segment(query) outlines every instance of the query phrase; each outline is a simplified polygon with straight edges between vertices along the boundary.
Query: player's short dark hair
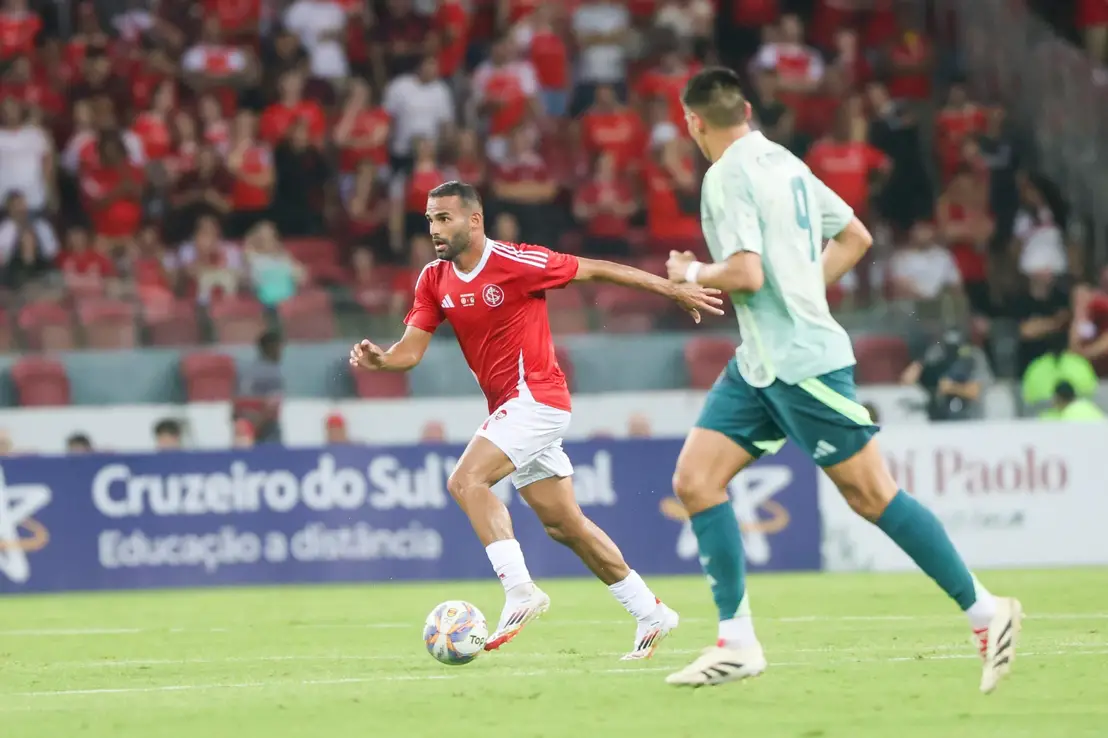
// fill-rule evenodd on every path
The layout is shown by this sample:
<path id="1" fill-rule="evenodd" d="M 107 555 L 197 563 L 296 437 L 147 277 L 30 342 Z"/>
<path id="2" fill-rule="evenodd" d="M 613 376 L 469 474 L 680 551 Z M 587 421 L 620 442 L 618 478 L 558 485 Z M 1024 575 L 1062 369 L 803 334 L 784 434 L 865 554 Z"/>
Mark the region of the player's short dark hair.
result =
<path id="1" fill-rule="evenodd" d="M 480 194 L 475 186 L 459 181 L 453 180 L 441 184 L 429 191 L 428 197 L 438 198 L 447 197 L 458 197 L 465 207 L 475 210 L 481 210 L 483 206 Z"/>
<path id="2" fill-rule="evenodd" d="M 182 437 L 182 426 L 177 420 L 170 418 L 159 420 L 154 427 L 154 436 L 161 436 L 166 435 L 178 438 Z"/>
<path id="3" fill-rule="evenodd" d="M 741 79 L 733 70 L 721 67 L 710 67 L 702 70 L 691 77 L 687 83 L 682 94 L 682 103 L 689 109 L 695 112 L 711 126 L 717 128 L 726 128 L 736 126 L 745 122 L 747 118 L 747 101 L 742 91 Z"/>
<path id="4" fill-rule="evenodd" d="M 77 432 L 70 435 L 66 440 L 66 444 L 67 448 L 78 447 L 83 447 L 92 450 L 92 443 L 90 437 L 86 434 L 79 432 Z"/>

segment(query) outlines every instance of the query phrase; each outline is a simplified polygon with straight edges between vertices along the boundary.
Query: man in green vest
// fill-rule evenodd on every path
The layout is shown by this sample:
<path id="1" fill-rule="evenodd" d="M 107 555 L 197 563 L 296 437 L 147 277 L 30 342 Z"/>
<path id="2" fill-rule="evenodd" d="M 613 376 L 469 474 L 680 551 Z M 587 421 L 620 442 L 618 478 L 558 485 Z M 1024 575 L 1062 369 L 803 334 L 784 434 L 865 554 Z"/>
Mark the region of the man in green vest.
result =
<path id="1" fill-rule="evenodd" d="M 1052 401 L 1053 406 L 1041 414 L 1042 419 L 1076 422 L 1102 422 L 1106 419 L 1106 415 L 1098 406 L 1088 399 L 1077 397 L 1074 387 L 1069 382 L 1061 381 L 1056 385 Z"/>

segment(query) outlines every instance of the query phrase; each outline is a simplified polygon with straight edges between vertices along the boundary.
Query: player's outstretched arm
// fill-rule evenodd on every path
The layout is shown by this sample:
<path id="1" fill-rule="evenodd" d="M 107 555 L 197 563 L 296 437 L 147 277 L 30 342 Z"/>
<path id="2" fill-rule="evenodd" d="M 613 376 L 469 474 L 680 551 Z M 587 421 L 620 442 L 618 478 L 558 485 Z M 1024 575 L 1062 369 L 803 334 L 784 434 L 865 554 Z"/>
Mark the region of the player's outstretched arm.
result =
<path id="1" fill-rule="evenodd" d="M 723 315 L 722 302 L 719 289 L 692 284 L 676 284 L 661 277 L 633 267 L 608 261 L 578 258 L 578 269 L 573 281 L 602 281 L 660 294 L 674 301 L 690 314 L 696 322 L 700 322 L 700 312 Z"/>
<path id="2" fill-rule="evenodd" d="M 367 339 L 360 342 L 351 349 L 349 362 L 351 366 L 367 370 L 406 371 L 414 367 L 420 362 L 430 343 L 432 333 L 409 325 L 400 340 L 386 351 Z"/>
<path id="3" fill-rule="evenodd" d="M 872 236 L 866 226 L 855 216 L 844 230 L 828 241 L 822 255 L 823 272 L 826 286 L 836 283 L 860 261 L 872 244 Z"/>

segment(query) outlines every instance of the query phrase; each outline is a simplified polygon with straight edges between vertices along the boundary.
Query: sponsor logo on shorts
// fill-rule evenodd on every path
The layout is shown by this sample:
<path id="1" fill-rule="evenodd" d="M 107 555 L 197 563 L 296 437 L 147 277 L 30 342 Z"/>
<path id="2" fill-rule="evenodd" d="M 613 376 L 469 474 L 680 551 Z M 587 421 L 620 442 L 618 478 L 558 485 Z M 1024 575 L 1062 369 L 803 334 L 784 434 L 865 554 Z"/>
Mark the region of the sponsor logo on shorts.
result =
<path id="1" fill-rule="evenodd" d="M 507 413 L 506 409 L 501 408 L 494 414 L 493 419 L 496 420 L 500 420 L 506 417 Z"/>
<path id="2" fill-rule="evenodd" d="M 504 302 L 505 296 L 503 290 L 498 286 L 494 284 L 490 284 L 485 286 L 482 291 L 482 298 L 486 305 L 490 307 L 496 307 L 500 305 Z"/>

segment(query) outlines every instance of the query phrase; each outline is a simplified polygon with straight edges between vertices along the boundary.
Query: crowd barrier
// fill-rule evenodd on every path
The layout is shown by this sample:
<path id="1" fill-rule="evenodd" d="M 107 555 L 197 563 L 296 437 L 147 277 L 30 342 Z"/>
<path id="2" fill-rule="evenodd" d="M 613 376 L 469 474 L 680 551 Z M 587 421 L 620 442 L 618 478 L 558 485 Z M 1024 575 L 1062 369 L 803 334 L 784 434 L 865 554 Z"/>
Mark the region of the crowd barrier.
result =
<path id="1" fill-rule="evenodd" d="M 491 575 L 488 562 L 465 517 L 451 500 L 445 484 L 461 446 L 416 445 L 399 447 L 259 448 L 247 451 L 14 458 L 0 463 L 0 589 L 2 593 L 222 585 L 481 578 Z M 902 427 L 886 430 L 879 437 L 896 478 L 938 514 L 972 565 L 978 567 L 1108 564 L 1108 488 L 1100 461 L 1108 457 L 1108 426 L 1015 422 Z M 829 481 L 799 450 L 788 444 L 778 455 L 760 461 L 731 481 L 730 492 L 743 530 L 748 563 L 753 571 L 906 569 L 912 565 L 876 528 L 852 515 Z M 697 573 L 697 546 L 682 508 L 669 488 L 680 439 L 572 442 L 565 445 L 576 466 L 575 485 L 582 509 L 613 536 L 633 566 L 643 574 Z M 507 480 L 495 489 L 508 504 L 534 576 L 544 578 L 587 574 L 578 559 L 550 539 Z"/>

